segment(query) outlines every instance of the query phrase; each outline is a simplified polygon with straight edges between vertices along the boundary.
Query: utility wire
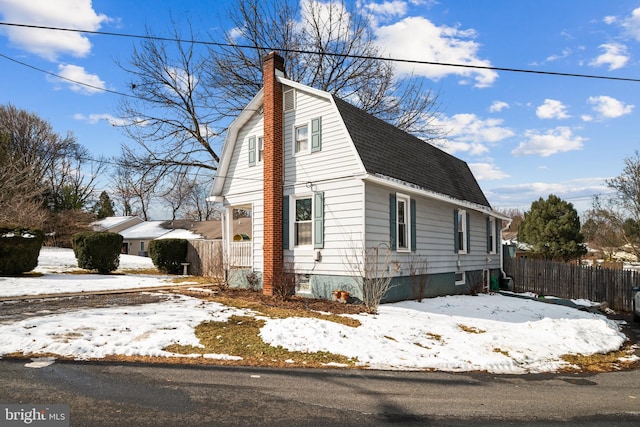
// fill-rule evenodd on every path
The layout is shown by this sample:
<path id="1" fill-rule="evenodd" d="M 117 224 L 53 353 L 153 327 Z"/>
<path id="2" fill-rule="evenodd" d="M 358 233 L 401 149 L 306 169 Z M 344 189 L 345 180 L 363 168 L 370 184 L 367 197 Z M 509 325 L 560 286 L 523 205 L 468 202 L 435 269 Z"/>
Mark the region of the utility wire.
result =
<path id="1" fill-rule="evenodd" d="M 568 73 L 549 71 L 477 65 L 471 64 L 447 63 L 443 62 L 405 59 L 386 57 L 359 55 L 340 54 L 327 52 L 323 52 L 322 55 L 359 59 L 376 60 L 423 65 L 429 65 L 453 67 L 460 68 L 535 74 L 557 76 L 633 82 L 640 83 L 640 78 L 617 77 L 576 73 Z M 316 51 L 278 48 L 262 46 L 234 44 L 211 41 L 191 40 L 145 35 L 85 30 L 67 28 L 0 22 L 0 25 L 5 26 L 36 29 L 70 32 L 131 38 L 173 42 L 198 44 L 222 47 L 260 49 L 269 51 L 274 50 L 283 52 L 305 54 L 314 54 L 319 55 L 320 53 Z"/>

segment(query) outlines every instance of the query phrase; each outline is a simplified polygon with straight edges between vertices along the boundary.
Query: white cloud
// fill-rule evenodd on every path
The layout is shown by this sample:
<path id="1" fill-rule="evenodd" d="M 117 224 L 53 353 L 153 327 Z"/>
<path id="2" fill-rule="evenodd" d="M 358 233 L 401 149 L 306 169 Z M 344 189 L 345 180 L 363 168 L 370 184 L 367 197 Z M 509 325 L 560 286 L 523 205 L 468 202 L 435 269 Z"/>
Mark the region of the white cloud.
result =
<path id="1" fill-rule="evenodd" d="M 456 27 L 438 26 L 423 17 L 408 17 L 402 20 L 386 26 L 381 26 L 374 28 L 377 42 L 390 57 L 411 60 L 468 65 L 491 66 L 490 61 L 479 58 L 478 53 L 481 45 L 473 40 L 476 34 L 474 29 L 464 30 Z M 412 73 L 437 80 L 450 75 L 456 75 L 462 77 L 461 83 L 466 84 L 472 79 L 476 87 L 487 87 L 492 85 L 499 75 L 495 71 L 479 69 L 433 65 L 421 65 L 402 63 L 397 63 L 397 70 L 402 74 L 408 74 Z"/>
<path id="2" fill-rule="evenodd" d="M 595 67 L 603 65 L 609 65 L 609 70 L 613 70 L 621 68 L 628 62 L 629 58 L 626 46 L 619 43 L 608 43 L 598 46 L 606 51 L 588 64 Z"/>
<path id="3" fill-rule="evenodd" d="M 397 0 L 385 1 L 381 3 L 369 2 L 361 6 L 371 13 L 376 21 L 379 20 L 386 21 L 395 17 L 401 17 L 406 15 L 408 6 L 406 1 Z"/>
<path id="4" fill-rule="evenodd" d="M 566 107 L 561 101 L 550 99 L 545 99 L 544 103 L 536 108 L 536 114 L 539 118 L 544 119 L 565 119 L 570 117 L 566 112 Z"/>
<path id="5" fill-rule="evenodd" d="M 593 116 L 587 114 L 583 114 L 582 116 L 581 114 L 581 119 L 585 122 L 589 122 L 593 121 Z"/>
<path id="6" fill-rule="evenodd" d="M 563 49 L 561 54 L 552 55 L 548 57 L 547 58 L 546 60 L 550 62 L 565 58 L 569 56 L 572 52 L 571 49 Z"/>
<path id="7" fill-rule="evenodd" d="M 536 131 L 530 130 L 525 133 L 527 140 L 519 144 L 517 148 L 512 151 L 512 154 L 516 156 L 529 155 L 537 155 L 545 157 L 561 152 L 565 152 L 582 149 L 585 138 L 573 135 L 571 129 L 567 127 L 557 127 L 542 134 Z"/>
<path id="8" fill-rule="evenodd" d="M 58 64 L 58 75 L 64 79 L 57 79 L 53 77 L 48 77 L 47 79 L 55 83 L 62 83 L 67 84 L 72 91 L 85 94 L 92 94 L 100 92 L 106 88 L 105 82 L 100 79 L 98 75 L 87 73 L 83 67 L 69 64 Z M 85 85 L 76 83 L 74 82 L 84 83 Z"/>
<path id="9" fill-rule="evenodd" d="M 0 0 L 1 17 L 6 21 L 25 24 L 88 30 L 94 31 L 99 29 L 102 23 L 110 20 L 105 14 L 98 14 L 94 11 L 90 0 L 28 0 Z M 91 43 L 87 37 L 79 33 L 39 29 L 12 27 L 7 27 L 4 31 L 13 45 L 51 61 L 56 61 L 59 55 L 67 54 L 77 57 L 83 57 L 89 54 L 91 47 Z"/>
<path id="10" fill-rule="evenodd" d="M 607 96 L 599 96 L 595 97 L 589 97 L 588 102 L 593 105 L 593 110 L 599 113 L 604 118 L 616 118 L 631 113 L 635 106 L 630 104 L 626 104 L 614 98 Z"/>
<path id="11" fill-rule="evenodd" d="M 622 20 L 622 25 L 627 35 L 635 39 L 636 41 L 640 41 L 640 7 L 633 10 L 630 16 Z"/>
<path id="12" fill-rule="evenodd" d="M 510 129 L 501 125 L 505 122 L 501 119 L 482 119 L 473 114 L 457 114 L 451 117 L 439 117 L 433 120 L 432 124 L 448 132 L 446 136 L 447 140 L 440 143 L 442 148 L 449 153 L 465 152 L 471 155 L 479 155 L 488 152 L 487 144 L 495 143 L 514 135 L 514 132 Z"/>
<path id="13" fill-rule="evenodd" d="M 130 124 L 130 123 L 123 119 L 115 117 L 112 115 L 107 113 L 97 114 L 91 114 L 87 116 L 81 113 L 77 113 L 73 116 L 75 120 L 84 121 L 90 124 L 96 124 L 104 121 L 108 122 L 112 126 L 124 126 Z"/>
<path id="14" fill-rule="evenodd" d="M 490 107 L 489 110 L 491 112 L 499 112 L 503 110 L 503 109 L 510 108 L 509 104 L 503 101 L 494 101 Z"/>
<path id="15" fill-rule="evenodd" d="M 507 178 L 511 176 L 498 168 L 495 164 L 491 163 L 468 163 L 469 167 L 472 171 L 477 180 L 497 180 Z"/>
<path id="16" fill-rule="evenodd" d="M 529 210 L 532 201 L 542 198 L 546 199 L 549 194 L 554 194 L 566 201 L 571 202 L 579 212 L 590 208 L 592 196 L 597 194 L 607 193 L 611 191 L 605 185 L 605 178 L 601 177 L 590 177 L 561 182 L 550 183 L 544 182 L 534 182 L 508 185 L 492 188 L 486 191 L 487 197 L 491 200 L 494 207 L 517 207 L 524 210 Z"/>

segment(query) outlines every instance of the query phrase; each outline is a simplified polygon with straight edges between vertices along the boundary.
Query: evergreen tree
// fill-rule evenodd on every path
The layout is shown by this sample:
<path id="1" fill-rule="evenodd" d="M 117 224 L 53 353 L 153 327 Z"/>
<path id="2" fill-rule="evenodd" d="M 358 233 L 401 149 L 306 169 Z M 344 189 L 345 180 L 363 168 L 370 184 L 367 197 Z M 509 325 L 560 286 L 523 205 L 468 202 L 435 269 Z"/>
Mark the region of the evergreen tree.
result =
<path id="1" fill-rule="evenodd" d="M 537 201 L 533 202 L 530 210 L 524 214 L 524 219 L 518 231 L 518 241 L 531 245 L 531 252 L 546 259 L 567 261 L 578 258 L 587 253 L 584 243 L 584 237 L 581 233 L 580 221 L 577 212 L 571 204 L 552 194 L 545 200 L 541 198 Z"/>
<path id="2" fill-rule="evenodd" d="M 107 192 L 103 191 L 100 195 L 95 207 L 95 211 L 99 219 L 105 218 L 114 215 L 114 206 Z"/>

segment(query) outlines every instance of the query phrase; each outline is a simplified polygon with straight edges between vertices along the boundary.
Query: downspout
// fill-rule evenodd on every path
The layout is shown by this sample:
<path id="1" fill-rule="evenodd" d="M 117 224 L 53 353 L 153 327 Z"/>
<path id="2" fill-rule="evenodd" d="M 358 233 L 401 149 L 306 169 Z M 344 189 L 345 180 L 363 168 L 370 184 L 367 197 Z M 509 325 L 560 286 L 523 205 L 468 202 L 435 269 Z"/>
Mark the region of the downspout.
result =
<path id="1" fill-rule="evenodd" d="M 500 262 L 500 270 L 502 278 L 502 279 L 506 279 L 507 277 L 506 273 L 504 270 L 504 251 L 502 242 L 503 240 L 502 238 L 503 232 L 507 230 L 512 222 L 512 219 L 509 219 L 506 226 L 500 230 Z"/>

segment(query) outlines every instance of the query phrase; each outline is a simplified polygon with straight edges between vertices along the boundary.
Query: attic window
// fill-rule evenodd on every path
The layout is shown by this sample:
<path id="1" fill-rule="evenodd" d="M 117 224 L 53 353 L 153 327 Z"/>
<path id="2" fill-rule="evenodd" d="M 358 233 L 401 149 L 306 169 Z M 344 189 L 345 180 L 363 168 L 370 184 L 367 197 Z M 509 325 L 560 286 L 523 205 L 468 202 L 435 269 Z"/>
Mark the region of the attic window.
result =
<path id="1" fill-rule="evenodd" d="M 295 110 L 296 106 L 296 95 L 295 90 L 291 89 L 292 90 L 288 90 L 283 93 L 284 103 L 283 101 L 284 107 L 284 111 L 286 112 Z"/>

